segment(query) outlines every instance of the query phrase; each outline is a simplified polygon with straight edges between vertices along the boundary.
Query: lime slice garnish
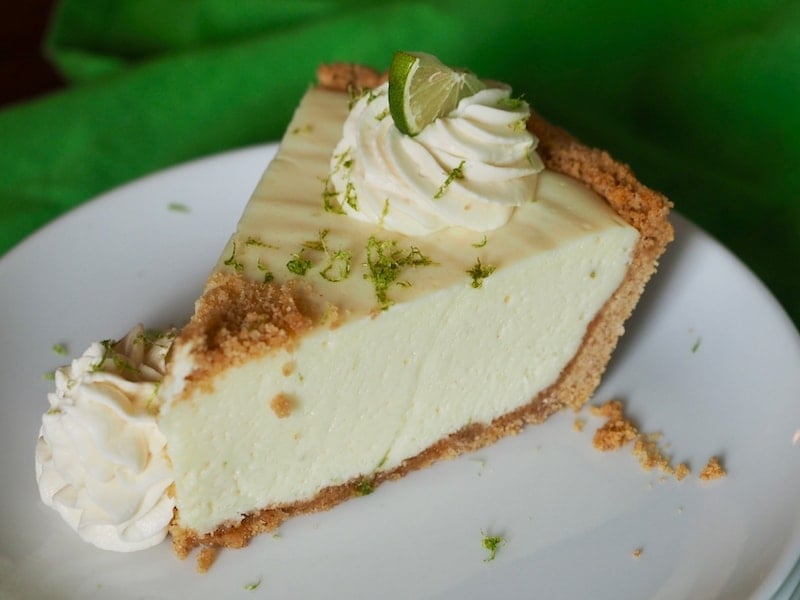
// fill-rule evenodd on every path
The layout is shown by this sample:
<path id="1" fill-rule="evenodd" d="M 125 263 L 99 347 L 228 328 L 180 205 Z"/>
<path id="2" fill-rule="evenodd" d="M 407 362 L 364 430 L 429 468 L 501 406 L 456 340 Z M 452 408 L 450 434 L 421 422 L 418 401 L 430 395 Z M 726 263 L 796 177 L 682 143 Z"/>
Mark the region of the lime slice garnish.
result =
<path id="1" fill-rule="evenodd" d="M 390 112 L 396 126 L 401 132 L 412 136 L 418 134 L 424 127 L 440 117 L 448 114 L 456 107 L 461 99 L 472 95 L 486 87 L 474 74 L 468 71 L 450 68 L 439 61 L 436 57 L 426 53 L 398 51 L 394 55 L 389 72 L 389 102 Z"/>

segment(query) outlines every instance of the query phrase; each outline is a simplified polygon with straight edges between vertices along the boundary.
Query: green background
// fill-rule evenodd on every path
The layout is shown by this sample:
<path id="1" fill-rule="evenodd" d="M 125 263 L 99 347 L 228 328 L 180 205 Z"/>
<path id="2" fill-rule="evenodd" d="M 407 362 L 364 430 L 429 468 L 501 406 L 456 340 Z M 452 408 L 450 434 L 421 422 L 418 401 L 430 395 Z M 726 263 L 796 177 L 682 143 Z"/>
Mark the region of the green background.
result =
<path id="1" fill-rule="evenodd" d="M 678 210 L 721 240 L 763 279 L 798 324 L 800 319 L 800 1 L 686 1 L 634 2 L 626 0 L 382 2 L 351 1 L 181 0 L 64 0 L 58 8 L 46 42 L 46 53 L 70 83 L 66 90 L 0 111 L 0 254 L 62 212 L 114 186 L 187 159 L 245 145 L 279 139 L 295 105 L 323 61 L 357 61 L 384 69 L 396 48 L 431 51 L 447 63 L 469 67 L 480 76 L 507 81 L 541 113 L 590 144 L 604 148 L 633 167 L 643 181 L 670 196 Z"/>

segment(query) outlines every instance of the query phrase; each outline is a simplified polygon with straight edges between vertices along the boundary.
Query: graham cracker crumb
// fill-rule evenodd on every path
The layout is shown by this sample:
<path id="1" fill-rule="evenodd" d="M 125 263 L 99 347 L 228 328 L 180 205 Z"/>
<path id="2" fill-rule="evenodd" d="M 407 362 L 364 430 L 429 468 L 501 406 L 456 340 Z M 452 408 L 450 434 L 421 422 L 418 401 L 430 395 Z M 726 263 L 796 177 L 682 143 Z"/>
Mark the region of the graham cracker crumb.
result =
<path id="1" fill-rule="evenodd" d="M 317 71 L 317 77 L 320 87 L 336 91 L 344 91 L 350 89 L 357 91 L 367 88 L 372 88 L 376 87 L 386 80 L 388 74 L 382 74 L 372 68 L 359 64 L 343 62 L 320 65 Z"/>
<path id="2" fill-rule="evenodd" d="M 583 431 L 585 427 L 585 420 L 580 418 L 576 418 L 573 422 L 573 429 L 574 429 L 579 432 Z"/>
<path id="3" fill-rule="evenodd" d="M 292 398 L 283 393 L 279 393 L 271 400 L 270 405 L 271 408 L 277 417 L 281 419 L 289 417 L 293 410 L 295 404 Z"/>
<path id="4" fill-rule="evenodd" d="M 668 475 L 674 476 L 676 480 L 681 481 L 691 472 L 686 463 L 681 463 L 677 468 L 672 465 L 670 458 L 663 449 L 669 445 L 662 442 L 662 434 L 658 432 L 652 433 L 640 433 L 634 424 L 625 416 L 622 404 L 619 400 L 614 400 L 598 406 L 591 406 L 590 410 L 593 415 L 601 416 L 607 418 L 606 423 L 596 431 L 593 441 L 594 447 L 601 451 L 615 450 L 620 448 L 630 441 L 634 442 L 632 452 L 639 462 L 643 469 L 650 471 L 656 469 Z M 667 480 L 663 475 L 658 481 L 663 482 Z"/>
<path id="5" fill-rule="evenodd" d="M 712 456 L 706 465 L 700 473 L 699 478 L 704 481 L 708 481 L 724 477 L 728 474 L 722 466 L 717 457 Z"/>
<path id="6" fill-rule="evenodd" d="M 199 573 L 206 573 L 216 560 L 218 553 L 218 548 L 213 546 L 204 546 L 198 554 L 196 566 Z"/>
<path id="7" fill-rule="evenodd" d="M 292 282 L 280 286 L 251 281 L 228 273 L 217 272 L 209 278 L 203 295 L 196 305 L 195 313 L 174 344 L 173 349 L 187 343 L 191 345 L 196 367 L 186 380 L 183 396 L 188 398 L 196 386 L 205 389 L 213 388 L 213 377 L 232 367 L 237 366 L 281 348 L 291 348 L 295 340 L 312 326 L 312 319 L 301 311 L 299 300 L 303 292 L 300 285 Z"/>
<path id="8" fill-rule="evenodd" d="M 641 555 L 643 551 L 643 548 L 639 547 L 640 548 L 636 548 L 632 553 L 633 558 L 636 559 L 640 558 Z"/>
<path id="9" fill-rule="evenodd" d="M 638 433 L 636 428 L 623 416 L 622 403 L 615 399 L 600 406 L 593 406 L 591 410 L 592 414 L 607 417 L 607 422 L 594 433 L 593 444 L 595 448 L 601 451 L 617 450 L 629 442 L 635 439 Z"/>
<path id="10" fill-rule="evenodd" d="M 634 446 L 633 454 L 638 460 L 643 469 L 648 470 L 658 469 L 669 474 L 674 474 L 674 469 L 671 465 L 669 460 L 662 452 L 658 445 L 660 434 L 646 434 L 637 436 Z"/>
<path id="11" fill-rule="evenodd" d="M 612 400 L 600 405 L 594 405 L 590 406 L 591 415 L 605 417 L 610 419 L 613 418 L 622 418 L 624 413 L 621 401 L 617 400 Z"/>
<path id="12" fill-rule="evenodd" d="M 287 377 L 291 375 L 294 371 L 296 367 L 296 361 L 289 361 L 282 366 L 282 374 Z"/>

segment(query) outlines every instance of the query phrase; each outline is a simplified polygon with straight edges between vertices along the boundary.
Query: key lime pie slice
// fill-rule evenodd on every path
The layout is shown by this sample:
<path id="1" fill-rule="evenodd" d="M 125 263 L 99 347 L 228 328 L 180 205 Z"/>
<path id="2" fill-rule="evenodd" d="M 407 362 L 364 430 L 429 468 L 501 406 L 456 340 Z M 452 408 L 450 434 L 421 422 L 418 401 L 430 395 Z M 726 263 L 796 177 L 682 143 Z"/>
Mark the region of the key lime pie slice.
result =
<path id="1" fill-rule="evenodd" d="M 172 469 L 175 512 L 170 528 L 176 553 L 184 557 L 195 547 L 238 547 L 294 515 L 323 510 L 441 459 L 482 447 L 567 407 L 579 409 L 596 388 L 624 325 L 673 233 L 667 221 L 669 201 L 639 183 L 630 171 L 601 151 L 589 149 L 533 113 L 506 85 L 483 83 L 470 73 L 449 69 L 427 54 L 397 53 L 387 81 L 367 68 L 339 65 L 320 69 L 320 84 L 305 93 L 281 143 L 212 273 L 189 324 L 178 334 L 167 356 L 156 419 Z"/>

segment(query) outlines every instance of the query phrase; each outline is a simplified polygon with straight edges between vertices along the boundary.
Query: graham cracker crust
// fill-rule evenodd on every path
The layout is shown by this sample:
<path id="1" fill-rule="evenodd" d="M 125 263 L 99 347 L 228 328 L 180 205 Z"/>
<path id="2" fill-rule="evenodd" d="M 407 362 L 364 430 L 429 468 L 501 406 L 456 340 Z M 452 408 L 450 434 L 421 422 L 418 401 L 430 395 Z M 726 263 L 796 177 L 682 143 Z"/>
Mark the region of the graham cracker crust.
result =
<path id="1" fill-rule="evenodd" d="M 362 477 L 323 489 L 312 499 L 287 505 L 271 507 L 246 515 L 239 524 L 217 528 L 213 533 L 202 535 L 179 527 L 177 514 L 170 529 L 175 553 L 184 559 L 196 546 L 242 548 L 256 535 L 274 530 L 291 517 L 302 514 L 325 511 L 348 499 L 362 495 L 386 481 L 400 478 L 412 471 L 489 445 L 506 436 L 516 434 L 527 424 L 538 424 L 563 408 L 580 409 L 596 389 L 624 327 L 667 245 L 673 238 L 673 230 L 667 219 L 671 204 L 665 197 L 640 183 L 629 167 L 616 161 L 606 152 L 583 145 L 564 130 L 552 125 L 539 115 L 532 114 L 527 128 L 539 138 L 538 151 L 547 168 L 580 180 L 597 193 L 627 222 L 640 232 L 625 279 L 589 325 L 581 347 L 555 383 L 535 397 L 526 405 L 487 424 L 473 423 L 452 434 L 388 472 L 378 473 L 368 479 Z M 319 85 L 328 89 L 342 91 L 372 87 L 385 80 L 385 76 L 360 65 L 336 64 L 321 66 L 318 72 Z M 297 303 L 287 301 L 293 296 L 290 289 L 275 293 L 284 304 L 270 319 L 271 324 L 280 323 L 275 343 L 287 343 L 309 325 L 309 317 L 303 314 Z M 283 328 L 287 311 L 293 315 L 293 320 Z M 258 348 L 262 353 L 275 345 L 271 343 Z M 190 330 L 190 335 L 203 335 L 196 330 Z M 234 331 L 236 326 L 231 322 L 226 325 Z M 261 306 L 263 299 L 250 308 Z"/>

